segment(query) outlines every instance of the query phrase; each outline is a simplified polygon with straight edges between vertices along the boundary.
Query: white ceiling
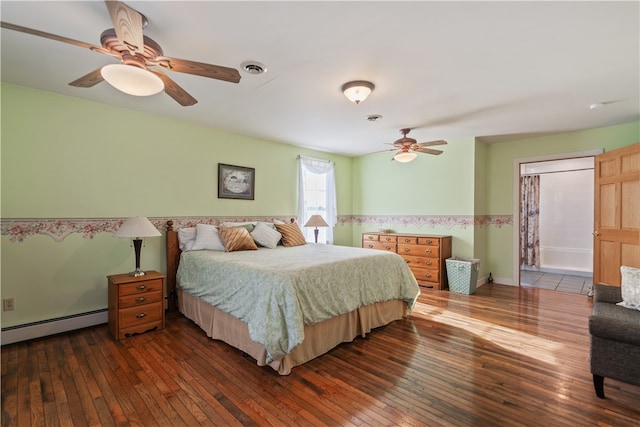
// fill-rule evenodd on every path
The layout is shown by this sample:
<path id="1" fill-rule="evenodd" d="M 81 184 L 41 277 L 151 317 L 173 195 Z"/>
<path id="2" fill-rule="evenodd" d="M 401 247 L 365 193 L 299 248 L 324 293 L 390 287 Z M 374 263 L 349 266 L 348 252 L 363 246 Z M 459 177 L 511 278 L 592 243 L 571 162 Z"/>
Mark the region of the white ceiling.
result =
<path id="1" fill-rule="evenodd" d="M 1 29 L 1 81 L 200 124 L 236 133 L 346 155 L 360 155 L 388 149 L 385 145 L 400 137 L 399 128 L 414 128 L 410 135 L 420 141 L 482 137 L 491 142 L 531 135 L 595 128 L 640 120 L 640 2 L 550 2 L 314 1 L 271 2 L 225 1 L 127 1 L 150 20 L 144 33 L 160 44 L 167 56 L 238 68 L 247 59 L 263 63 L 269 71 L 257 76 L 243 72 L 239 85 L 170 71 L 166 73 L 200 102 L 184 108 L 163 93 L 142 99 L 119 93 L 105 82 L 88 89 L 70 87 L 68 83 L 101 66 L 114 62 L 113 58 L 75 46 L 5 29 Z M 1 20 L 98 45 L 101 31 L 113 27 L 103 1 L 1 1 Z M 365 79 L 377 85 L 370 97 L 358 106 L 348 102 L 339 89 L 344 82 Z M 379 114 L 384 117 L 376 122 L 366 121 L 366 115 Z M 605 103 L 604 109 L 589 110 L 591 103 Z"/>

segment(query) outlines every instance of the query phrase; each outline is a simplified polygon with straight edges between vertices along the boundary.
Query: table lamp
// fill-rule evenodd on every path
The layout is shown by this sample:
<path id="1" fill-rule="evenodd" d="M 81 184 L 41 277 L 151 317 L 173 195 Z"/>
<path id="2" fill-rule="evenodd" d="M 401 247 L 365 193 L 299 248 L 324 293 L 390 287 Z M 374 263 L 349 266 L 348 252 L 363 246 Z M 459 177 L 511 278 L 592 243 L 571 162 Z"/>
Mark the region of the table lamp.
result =
<path id="1" fill-rule="evenodd" d="M 129 273 L 130 276 L 138 277 L 139 276 L 144 276 L 146 273 L 140 269 L 140 255 L 143 237 L 153 237 L 160 236 L 161 234 L 146 217 L 131 217 L 126 220 L 114 234 L 114 237 L 123 238 L 133 238 L 133 243 L 136 263 L 136 267 L 134 271 Z"/>
<path id="2" fill-rule="evenodd" d="M 315 239 L 315 243 L 319 242 L 318 241 L 318 234 L 319 232 L 318 227 L 327 227 L 329 226 L 326 222 L 321 215 L 312 215 L 309 219 L 304 226 L 307 227 L 315 227 L 314 231 Z"/>

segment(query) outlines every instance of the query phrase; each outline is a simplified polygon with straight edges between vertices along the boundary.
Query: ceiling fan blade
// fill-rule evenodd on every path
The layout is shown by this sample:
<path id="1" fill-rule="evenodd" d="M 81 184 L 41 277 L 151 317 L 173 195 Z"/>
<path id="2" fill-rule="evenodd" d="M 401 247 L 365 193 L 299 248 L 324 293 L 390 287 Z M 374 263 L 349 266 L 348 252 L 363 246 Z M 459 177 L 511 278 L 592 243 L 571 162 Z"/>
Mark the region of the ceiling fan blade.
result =
<path id="1" fill-rule="evenodd" d="M 433 141 L 420 143 L 416 144 L 421 147 L 425 147 L 441 145 L 446 145 L 447 143 L 446 141 L 442 140 L 435 140 L 437 141 Z"/>
<path id="2" fill-rule="evenodd" d="M 165 86 L 164 91 L 172 98 L 182 106 L 190 106 L 196 104 L 198 101 L 194 98 L 167 75 L 157 70 L 151 70 L 148 70 L 159 76 L 162 80 Z"/>
<path id="3" fill-rule="evenodd" d="M 143 15 L 122 2 L 118 1 L 105 0 L 106 5 L 118 39 L 130 49 L 131 53 L 142 53 L 144 49 L 143 22 Z"/>
<path id="4" fill-rule="evenodd" d="M 101 73 L 101 67 L 81 77 L 72 82 L 69 83 L 70 86 L 87 88 L 92 87 L 97 84 L 104 80 Z"/>
<path id="5" fill-rule="evenodd" d="M 237 69 L 222 66 L 168 57 L 163 57 L 155 59 L 159 61 L 159 65 L 169 70 L 177 72 L 201 76 L 235 83 L 239 82 L 241 78 L 240 74 Z M 164 63 L 168 61 L 168 64 Z"/>
<path id="6" fill-rule="evenodd" d="M 104 53 L 103 48 L 84 42 L 61 36 L 50 33 L 21 26 L 9 23 L 2 21 L 0 23 L 0 27 L 20 32 L 54 40 L 97 51 Z"/>
<path id="7" fill-rule="evenodd" d="M 417 150 L 413 150 L 421 153 L 425 153 L 435 155 L 439 155 L 443 153 L 444 152 L 440 150 L 436 150 L 425 148 L 421 148 Z"/>

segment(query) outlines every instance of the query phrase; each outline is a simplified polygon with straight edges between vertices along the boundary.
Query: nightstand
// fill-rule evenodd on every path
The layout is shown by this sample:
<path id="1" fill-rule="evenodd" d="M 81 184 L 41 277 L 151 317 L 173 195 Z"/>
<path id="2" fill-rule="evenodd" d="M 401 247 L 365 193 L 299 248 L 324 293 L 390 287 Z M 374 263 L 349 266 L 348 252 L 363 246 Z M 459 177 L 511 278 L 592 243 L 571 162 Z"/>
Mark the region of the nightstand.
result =
<path id="1" fill-rule="evenodd" d="M 164 328 L 165 315 L 164 310 L 164 296 L 165 276 L 155 271 L 147 271 L 144 276 L 134 277 L 128 274 L 108 275 L 108 297 L 109 301 L 108 312 L 109 331 L 118 340 L 134 335 L 154 330 L 160 330 Z"/>

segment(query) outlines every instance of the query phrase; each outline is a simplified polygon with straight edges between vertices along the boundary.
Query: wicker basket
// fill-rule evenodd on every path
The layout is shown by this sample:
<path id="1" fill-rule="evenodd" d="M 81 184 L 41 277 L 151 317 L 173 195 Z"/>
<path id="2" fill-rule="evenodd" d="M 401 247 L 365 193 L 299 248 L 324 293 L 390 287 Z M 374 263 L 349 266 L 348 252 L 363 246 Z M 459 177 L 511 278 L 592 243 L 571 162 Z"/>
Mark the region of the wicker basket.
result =
<path id="1" fill-rule="evenodd" d="M 449 290 L 458 293 L 467 294 L 471 294 L 475 293 L 476 289 L 480 260 L 478 259 L 469 259 L 458 257 L 455 257 L 446 259 L 446 264 L 449 287 Z"/>

